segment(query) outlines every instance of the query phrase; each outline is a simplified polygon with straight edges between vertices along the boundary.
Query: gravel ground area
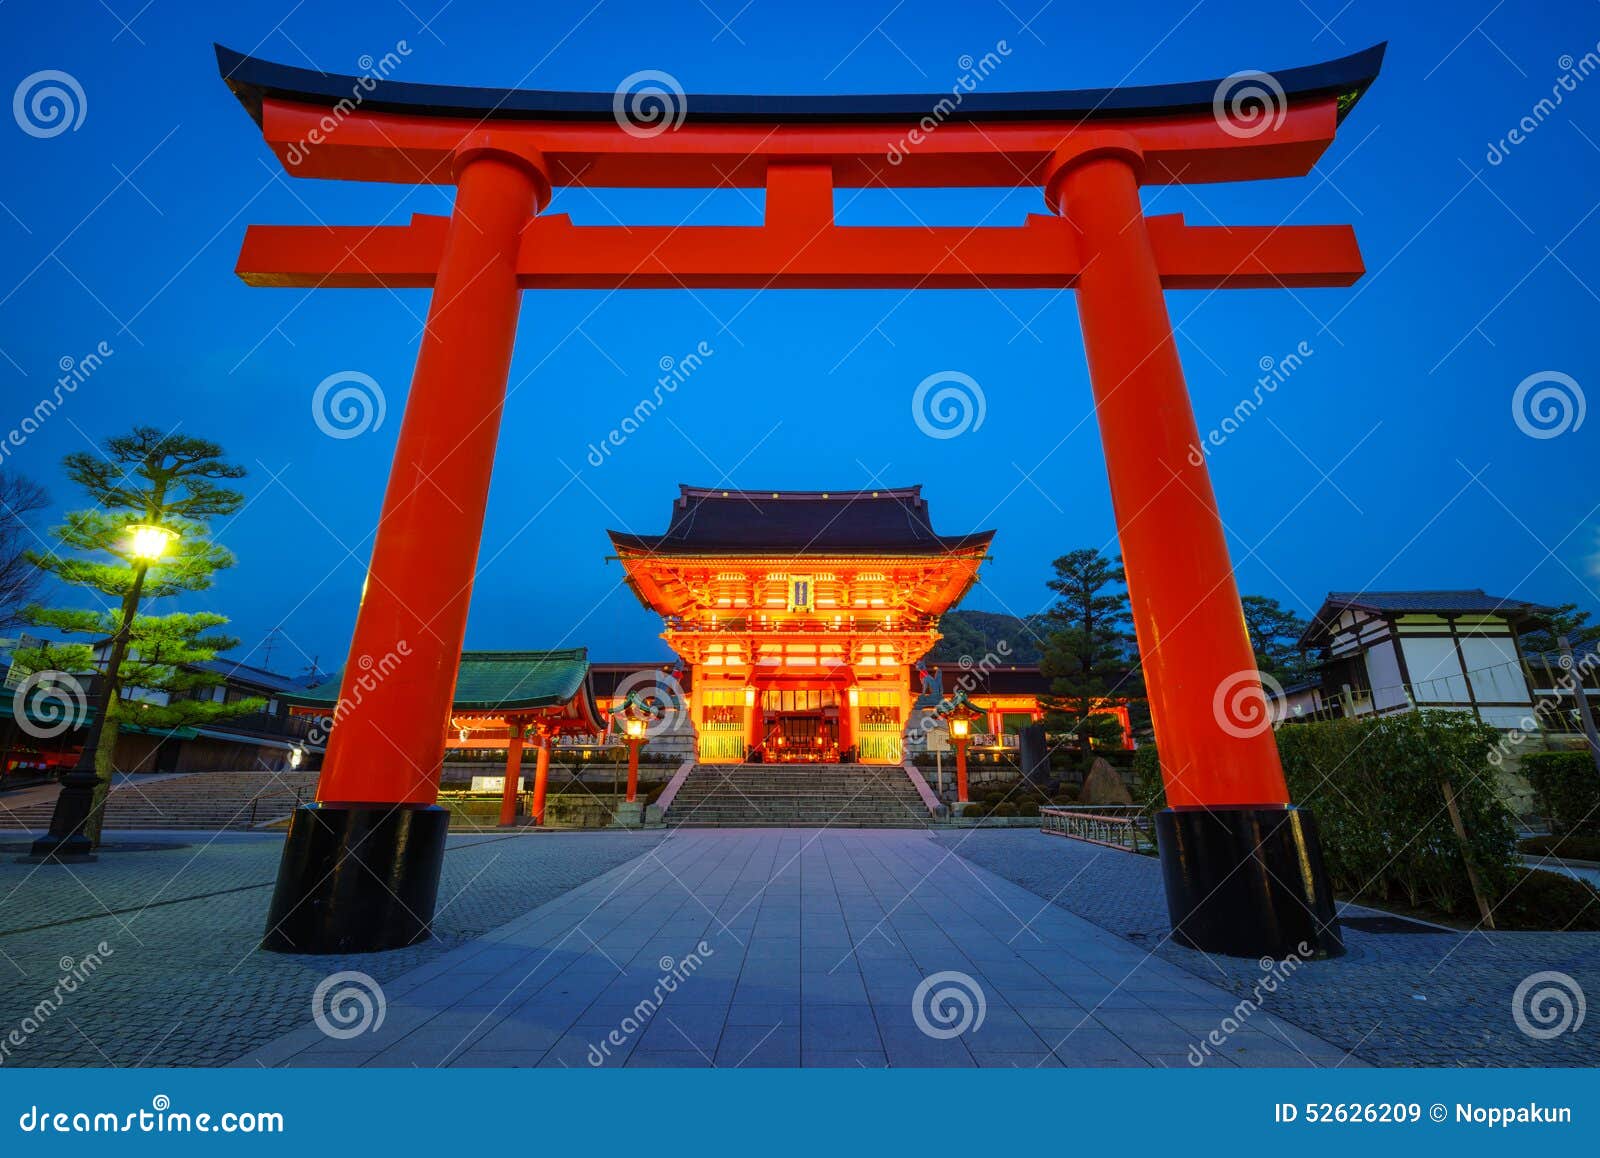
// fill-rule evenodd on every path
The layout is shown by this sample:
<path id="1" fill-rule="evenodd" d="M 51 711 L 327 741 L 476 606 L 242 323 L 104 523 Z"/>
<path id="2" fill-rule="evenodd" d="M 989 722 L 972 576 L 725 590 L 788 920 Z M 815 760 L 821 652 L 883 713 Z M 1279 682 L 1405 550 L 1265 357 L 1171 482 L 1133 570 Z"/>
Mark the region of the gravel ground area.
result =
<path id="1" fill-rule="evenodd" d="M 277 834 L 115 833 L 98 862 L 81 866 L 42 866 L 14 863 L 25 846 L 6 843 L 0 863 L 0 975 L 11 976 L 0 995 L 0 1065 L 222 1065 L 311 1020 L 311 995 L 318 982 L 339 970 L 358 969 L 384 983 L 442 955 L 656 847 L 660 834 L 639 832 L 453 836 L 449 839 L 432 942 L 392 952 L 334 957 L 273 955 L 257 951 L 282 845 Z M 148 851 L 118 851 L 131 843 L 161 846 Z M 103 961 L 79 980 L 92 953 Z"/>
<path id="2" fill-rule="evenodd" d="M 1522 1032 L 1513 1013 L 1513 999 L 1524 980 L 1547 970 L 1563 974 L 1589 997 L 1600 997 L 1600 933 L 1458 932 L 1376 933 L 1346 928 L 1344 958 L 1302 964 L 1261 1007 L 1376 1065 L 1600 1066 L 1600 1018 L 1591 1013 L 1568 1031 L 1544 1040 Z M 1028 890 L 1047 903 L 1072 912 L 1241 997 L 1249 994 L 1265 974 L 1257 961 L 1204 955 L 1171 942 L 1159 866 L 1155 859 L 1023 830 L 976 830 L 935 836 L 942 847 Z M 1565 980 L 1536 980 L 1525 993 L 1524 1010 L 1540 991 L 1566 993 L 1575 1013 L 1579 1006 Z"/>

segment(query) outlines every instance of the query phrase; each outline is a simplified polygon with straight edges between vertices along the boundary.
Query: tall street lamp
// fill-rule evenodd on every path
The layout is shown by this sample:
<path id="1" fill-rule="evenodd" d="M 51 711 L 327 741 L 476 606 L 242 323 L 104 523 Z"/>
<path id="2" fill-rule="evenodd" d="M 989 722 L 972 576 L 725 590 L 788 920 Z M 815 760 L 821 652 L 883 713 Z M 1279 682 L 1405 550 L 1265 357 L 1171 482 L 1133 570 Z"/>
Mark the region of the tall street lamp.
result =
<path id="1" fill-rule="evenodd" d="M 112 637 L 102 677 L 97 687 L 93 706 L 94 716 L 76 765 L 63 779 L 48 833 L 32 843 L 31 856 L 45 861 L 78 862 L 93 860 L 94 844 L 83 831 L 91 816 L 98 783 L 95 760 L 101 745 L 115 745 L 117 728 L 111 720 L 113 697 L 121 666 L 128 651 L 132 628 L 148 570 L 165 555 L 180 535 L 170 528 L 153 524 L 133 524 L 126 528 L 128 537 L 127 556 L 134 561 L 134 579 L 122 603 L 120 624 Z"/>

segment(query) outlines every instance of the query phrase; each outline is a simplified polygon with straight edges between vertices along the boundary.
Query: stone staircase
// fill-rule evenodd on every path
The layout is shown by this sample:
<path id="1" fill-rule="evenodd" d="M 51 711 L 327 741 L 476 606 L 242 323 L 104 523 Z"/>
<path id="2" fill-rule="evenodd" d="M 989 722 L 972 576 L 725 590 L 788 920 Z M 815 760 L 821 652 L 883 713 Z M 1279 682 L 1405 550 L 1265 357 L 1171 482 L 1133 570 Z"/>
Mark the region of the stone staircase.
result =
<path id="1" fill-rule="evenodd" d="M 241 771 L 193 773 L 118 780 L 107 799 L 104 829 L 240 830 L 263 827 L 288 817 L 296 806 L 296 793 L 303 802 L 313 798 L 318 773 Z M 54 808 L 54 796 L 9 808 L 0 797 L 0 829 L 47 831 Z"/>
<path id="2" fill-rule="evenodd" d="M 683 783 L 664 820 L 671 827 L 924 827 L 931 821 L 927 808 L 903 769 L 897 765 L 775 764 L 697 765 Z"/>

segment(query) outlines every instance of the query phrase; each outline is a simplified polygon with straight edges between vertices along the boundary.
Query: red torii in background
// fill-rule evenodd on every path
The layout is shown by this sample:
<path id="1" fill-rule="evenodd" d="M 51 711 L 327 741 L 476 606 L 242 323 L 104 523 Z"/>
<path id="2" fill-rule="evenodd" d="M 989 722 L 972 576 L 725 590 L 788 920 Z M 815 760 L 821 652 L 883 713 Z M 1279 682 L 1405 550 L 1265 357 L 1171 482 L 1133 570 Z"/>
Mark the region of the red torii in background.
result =
<path id="1" fill-rule="evenodd" d="M 473 89 L 326 75 L 217 50 L 221 72 L 291 176 L 457 185 L 454 212 L 396 227 L 250 226 L 237 269 L 251 285 L 434 288 L 346 670 L 406 640 L 412 653 L 332 734 L 316 801 L 292 820 L 264 944 L 291 952 L 331 952 L 393 948 L 428 935 L 448 820 L 435 803 L 444 744 L 438 726 L 451 704 L 523 288 L 1075 288 L 1169 808 L 1158 819 L 1162 863 L 1176 936 L 1204 950 L 1250 955 L 1342 949 L 1313 823 L 1289 802 L 1206 465 L 1189 460 L 1199 441 L 1162 291 L 1351 285 L 1364 270 L 1349 226 L 1199 227 L 1142 213 L 1139 186 L 1300 176 L 1309 171 L 1379 71 L 1383 46 L 1319 66 L 1174 85 L 1031 93 L 970 93 L 913 149 L 898 148 L 943 96 L 685 96 L 649 134 L 625 121 L 612 94 Z M 540 217 L 553 189 L 580 180 L 588 187 L 766 187 L 766 221 L 761 227 L 576 227 L 564 216 Z M 1050 214 L 1013 227 L 842 227 L 833 223 L 833 189 L 875 184 L 897 187 L 1041 185 Z"/>

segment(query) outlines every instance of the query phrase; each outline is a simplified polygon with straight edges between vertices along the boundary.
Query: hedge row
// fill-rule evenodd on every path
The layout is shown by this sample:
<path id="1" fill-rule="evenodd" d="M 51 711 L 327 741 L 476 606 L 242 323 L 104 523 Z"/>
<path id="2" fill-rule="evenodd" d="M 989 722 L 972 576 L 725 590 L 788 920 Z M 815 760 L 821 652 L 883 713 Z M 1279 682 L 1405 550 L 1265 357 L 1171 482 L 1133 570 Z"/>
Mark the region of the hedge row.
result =
<path id="1" fill-rule="evenodd" d="M 1315 812 L 1331 883 L 1338 894 L 1433 908 L 1449 914 L 1475 914 L 1476 908 L 1466 868 L 1469 859 L 1490 897 L 1500 898 L 1517 882 L 1519 870 L 1512 819 L 1497 797 L 1488 758 L 1500 734 L 1464 713 L 1424 711 L 1364 720 L 1348 719 L 1280 728 L 1277 737 L 1291 799 Z M 1135 761 L 1136 799 L 1154 809 L 1164 806 L 1154 748 L 1143 748 Z M 1465 848 L 1455 832 L 1447 803 L 1447 786 L 1452 793 L 1466 834 Z"/>
<path id="2" fill-rule="evenodd" d="M 1600 836 L 1600 773 L 1588 751 L 1530 753 L 1521 758 L 1521 768 L 1538 797 L 1556 835 Z"/>

